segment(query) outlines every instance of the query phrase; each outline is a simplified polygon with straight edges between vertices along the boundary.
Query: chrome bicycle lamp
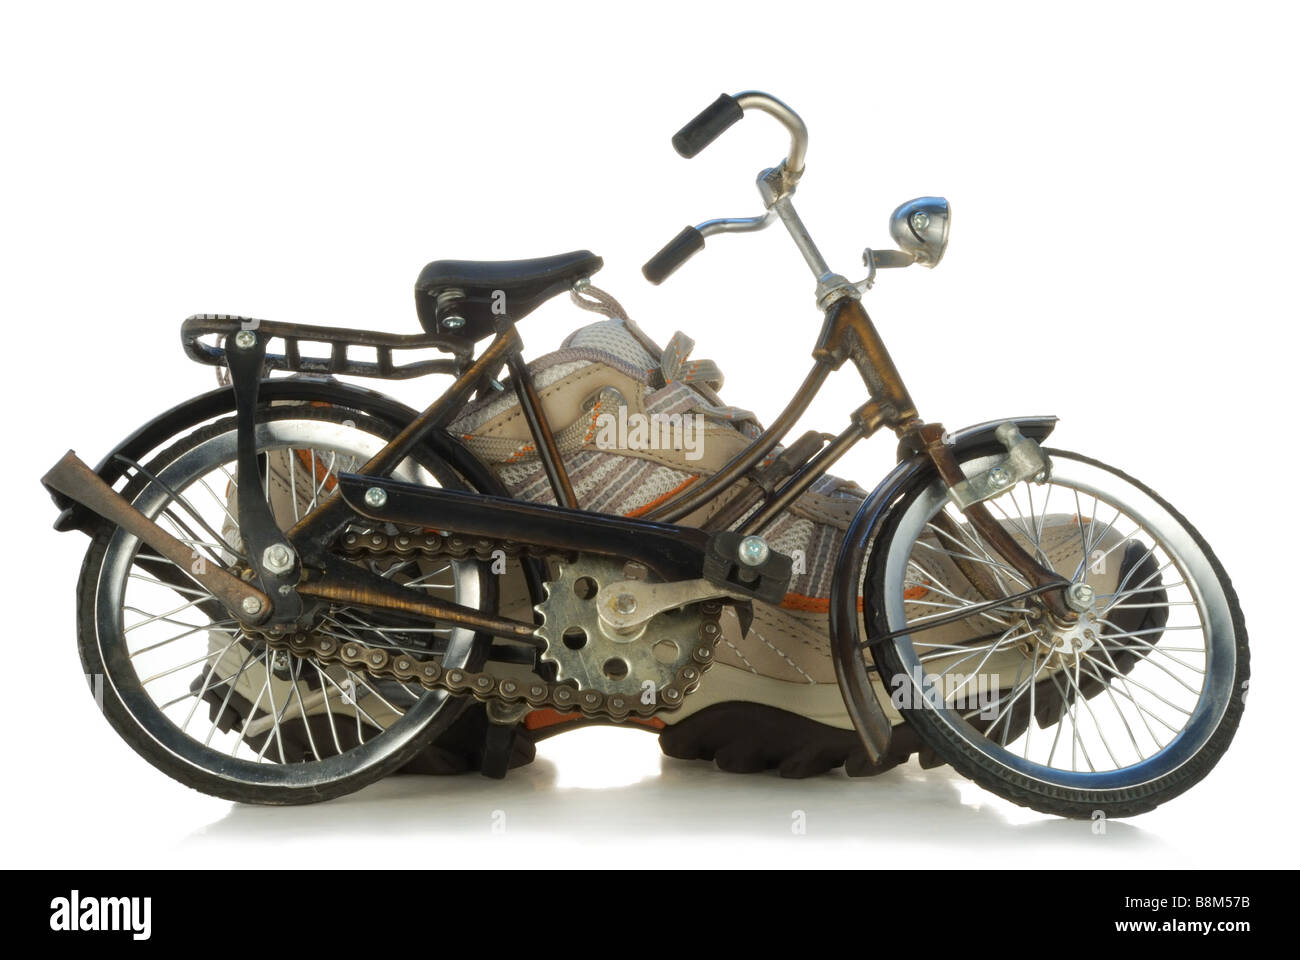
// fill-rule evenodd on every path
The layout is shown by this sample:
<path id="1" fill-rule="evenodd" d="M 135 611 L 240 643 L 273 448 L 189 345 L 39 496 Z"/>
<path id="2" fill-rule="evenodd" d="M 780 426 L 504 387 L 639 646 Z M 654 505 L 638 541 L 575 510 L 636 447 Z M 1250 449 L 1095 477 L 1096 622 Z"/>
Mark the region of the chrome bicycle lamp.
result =
<path id="1" fill-rule="evenodd" d="M 948 240 L 950 220 L 950 209 L 947 199 L 940 197 L 920 197 L 900 205 L 891 215 L 889 228 L 891 236 L 898 247 L 916 263 L 932 268 L 938 264 L 944 254 Z"/>

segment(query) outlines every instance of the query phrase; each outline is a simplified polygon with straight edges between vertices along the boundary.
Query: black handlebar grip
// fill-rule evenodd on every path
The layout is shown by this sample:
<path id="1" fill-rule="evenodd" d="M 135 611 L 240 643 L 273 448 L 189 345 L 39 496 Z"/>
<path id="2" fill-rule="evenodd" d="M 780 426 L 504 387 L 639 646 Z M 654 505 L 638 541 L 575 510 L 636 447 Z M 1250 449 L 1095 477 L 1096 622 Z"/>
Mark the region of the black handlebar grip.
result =
<path id="1" fill-rule="evenodd" d="M 724 93 L 717 100 L 688 123 L 672 139 L 673 148 L 684 158 L 693 158 L 743 116 L 743 110 L 736 98 Z"/>
<path id="2" fill-rule="evenodd" d="M 642 268 L 643 276 L 655 286 L 661 283 L 688 259 L 704 247 L 704 236 L 693 226 L 689 226 L 684 229 L 648 261 Z"/>

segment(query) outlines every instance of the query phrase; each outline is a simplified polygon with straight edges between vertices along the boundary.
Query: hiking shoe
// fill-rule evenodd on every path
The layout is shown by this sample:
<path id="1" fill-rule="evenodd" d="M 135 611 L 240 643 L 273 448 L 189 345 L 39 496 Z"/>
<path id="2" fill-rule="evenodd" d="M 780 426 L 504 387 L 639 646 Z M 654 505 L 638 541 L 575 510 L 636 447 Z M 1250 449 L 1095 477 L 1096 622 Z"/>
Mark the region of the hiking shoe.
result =
<path id="1" fill-rule="evenodd" d="M 725 607 L 713 665 L 680 708 L 647 719 L 631 718 L 623 724 L 658 732 L 661 749 L 674 758 L 711 760 L 726 771 L 752 772 L 776 768 L 783 776 L 805 777 L 844 765 L 851 775 L 874 775 L 905 760 L 922 746 L 893 705 L 883 682 L 876 689 L 895 728 L 889 757 L 872 764 L 851 723 L 836 680 L 829 640 L 829 598 L 834 566 L 845 532 L 867 493 L 859 485 L 825 475 L 763 532 L 771 547 L 795 559 L 795 575 L 780 605 L 753 603 L 753 624 L 744 632 L 732 608 Z M 721 401 L 722 375 L 715 363 L 689 360 L 693 342 L 680 332 L 662 350 L 617 309 L 610 318 L 576 330 L 557 351 L 530 363 L 530 371 L 581 509 L 638 518 L 718 469 L 762 431 L 753 414 Z M 511 388 L 470 404 L 450 428 L 495 473 L 514 498 L 552 504 L 556 501 Z M 1080 519 L 1064 514 L 1045 517 L 1040 535 L 1042 553 L 1072 567 L 1077 559 Z M 738 510 L 752 484 L 746 479 L 679 523 L 686 525 L 737 525 L 749 510 Z M 524 715 L 519 733 L 532 742 L 591 723 L 581 714 L 542 709 Z M 532 607 L 521 576 L 508 574 L 502 587 L 503 614 L 527 620 Z M 952 564 L 933 587 L 983 599 Z M 1089 578 L 1100 594 L 1110 590 L 1127 571 L 1122 561 Z M 972 638 L 977 629 L 967 622 L 944 628 L 949 642 Z M 1095 545 L 1100 552 L 1115 549 L 1119 535 L 1108 530 Z M 917 593 L 913 609 L 935 602 Z M 1006 677 L 1016 673 L 1008 659 Z"/>
<path id="2" fill-rule="evenodd" d="M 622 725 L 656 733 L 663 753 L 675 758 L 713 760 L 723 771 L 750 772 L 777 769 L 783 776 L 804 777 L 843 766 L 852 775 L 875 775 L 919 752 L 924 766 L 937 763 L 903 721 L 884 682 L 872 677 L 894 729 L 888 756 L 871 763 L 848 716 L 835 675 L 829 639 L 829 598 L 834 567 L 845 533 L 867 493 L 854 483 L 825 475 L 763 532 L 771 547 L 795 560 L 794 576 L 785 597 L 776 605 L 755 602 L 748 631 L 730 607 L 724 607 L 712 667 L 679 708 L 647 718 L 630 717 Z M 585 326 L 528 366 L 581 509 L 638 518 L 718 469 L 762 431 L 753 414 L 721 401 L 722 372 L 711 361 L 690 361 L 692 340 L 678 332 L 662 350 L 617 309 L 608 319 Z M 468 404 L 450 428 L 517 499 L 545 503 L 556 502 L 513 390 L 509 385 Z M 499 773 L 532 760 L 538 740 L 600 721 L 547 708 L 528 711 L 506 743 L 507 756 L 486 757 L 489 724 L 483 704 L 473 703 L 406 771 L 448 774 L 491 766 Z M 219 690 L 204 697 L 222 730 L 235 725 L 255 745 L 267 721 L 249 709 L 267 683 L 278 704 L 293 692 L 290 677 L 269 676 L 258 662 L 236 674 L 245 652 L 236 646 L 215 667 Z M 299 449 L 267 455 L 271 506 L 285 528 L 331 488 L 330 468 Z M 292 722 L 281 726 L 291 740 L 329 742 L 322 730 L 360 725 L 362 735 L 397 718 L 376 699 L 365 710 L 343 698 L 306 690 L 300 737 Z M 906 612 L 913 617 L 984 599 L 935 535 L 929 581 L 908 588 Z M 1034 532 L 1039 550 L 1063 575 L 1073 575 L 1084 520 L 1068 513 L 1045 516 L 1041 530 L 1028 531 L 1007 520 L 1007 528 L 1027 547 Z M 1093 544 L 1095 554 L 1115 559 L 1089 572 L 1088 580 L 1101 595 L 1114 590 L 1138 564 L 1151 562 L 1138 544 L 1124 544 L 1118 533 L 1107 529 Z M 752 508 L 753 483 L 748 478 L 680 522 L 685 525 L 736 526 Z M 533 616 L 533 602 L 518 564 L 512 561 L 499 583 L 501 614 L 528 622 Z M 494 640 L 494 670 L 526 680 L 547 666 L 534 663 L 530 647 Z M 932 630 L 926 641 L 957 646 L 978 636 L 980 625 L 965 621 Z M 1014 648 L 981 664 L 982 674 L 1012 678 L 1026 661 Z M 232 488 L 225 536 L 237 537 Z M 1131 669 L 1135 654 L 1116 652 L 1118 669 Z M 1055 709 L 1049 696 L 1038 699 L 1040 711 Z M 213 656 L 228 638 L 212 637 Z M 782 451 L 778 448 L 763 466 L 770 470 Z M 329 712 L 349 723 L 328 724 Z M 1124 631 L 1163 624 L 1123 625 Z"/>

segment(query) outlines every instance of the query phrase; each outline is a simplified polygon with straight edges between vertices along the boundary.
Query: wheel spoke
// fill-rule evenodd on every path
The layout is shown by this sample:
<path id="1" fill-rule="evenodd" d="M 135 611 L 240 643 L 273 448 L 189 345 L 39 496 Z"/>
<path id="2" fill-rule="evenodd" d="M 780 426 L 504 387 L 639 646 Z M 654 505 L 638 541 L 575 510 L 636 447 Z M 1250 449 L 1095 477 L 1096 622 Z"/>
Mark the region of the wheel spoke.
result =
<path id="1" fill-rule="evenodd" d="M 1212 680 L 1220 676 L 1211 648 L 1204 590 L 1191 587 L 1185 572 L 1206 567 L 1184 561 L 1204 544 L 1184 535 L 1180 519 L 1159 514 L 1155 527 L 1125 502 L 1127 479 L 1115 474 L 1054 460 L 1053 476 L 1043 484 L 1023 482 L 986 502 L 999 523 L 1042 563 L 1095 587 L 1087 621 L 1057 620 L 1032 600 L 953 620 L 965 607 L 997 600 L 994 586 L 1006 596 L 1025 589 L 1015 570 L 934 486 L 902 502 L 903 519 L 891 529 L 908 549 L 880 543 L 872 549 L 888 563 L 887 629 L 899 635 L 876 654 L 891 651 L 891 669 L 908 673 L 915 665 L 943 695 L 912 709 L 964 732 L 954 742 L 997 758 L 1000 753 L 1040 767 L 1047 782 L 1080 783 L 1080 779 L 1151 762 L 1164 763 L 1168 751 L 1190 749 L 1178 737 L 1207 706 Z M 977 569 L 987 572 L 980 586 L 969 582 Z M 991 700 L 984 692 L 984 677 L 994 681 Z M 942 619 L 929 636 L 920 628 Z M 978 705 L 971 699 L 978 678 Z"/>
<path id="2" fill-rule="evenodd" d="M 430 706 L 415 725 L 409 711 L 435 695 L 417 683 L 388 679 L 290 654 L 252 635 L 186 570 L 133 537 L 112 538 L 104 556 L 95 603 L 111 603 L 116 617 L 100 620 L 98 641 L 105 652 L 113 645 L 124 654 L 115 661 L 104 658 L 116 688 L 143 693 L 141 718 L 171 725 L 183 737 L 167 746 L 209 780 L 245 784 L 244 796 L 272 784 L 311 782 L 288 769 L 352 754 L 354 772 L 394 754 L 377 741 L 386 736 L 416 737 L 439 708 Z M 248 562 L 238 545 L 236 444 L 233 419 L 197 429 L 188 442 L 173 442 L 169 460 L 131 469 L 144 480 L 135 505 L 194 551 L 195 559 L 221 569 Z M 338 474 L 370 459 L 388 441 L 345 420 L 346 411 L 315 407 L 298 411 L 287 407 L 269 410 L 258 426 L 258 469 L 244 483 L 258 483 L 276 521 L 285 529 L 334 495 Z M 323 606 L 306 631 L 420 657 L 467 653 L 454 626 L 334 603 Z M 461 592 L 481 575 L 477 564 L 395 557 L 357 563 L 415 593 L 474 603 Z M 409 473 L 414 458 L 399 467 L 399 475 L 433 483 L 442 466 Z M 262 764 L 262 774 L 245 773 L 241 764 Z M 138 737 L 151 738 L 144 723 Z"/>

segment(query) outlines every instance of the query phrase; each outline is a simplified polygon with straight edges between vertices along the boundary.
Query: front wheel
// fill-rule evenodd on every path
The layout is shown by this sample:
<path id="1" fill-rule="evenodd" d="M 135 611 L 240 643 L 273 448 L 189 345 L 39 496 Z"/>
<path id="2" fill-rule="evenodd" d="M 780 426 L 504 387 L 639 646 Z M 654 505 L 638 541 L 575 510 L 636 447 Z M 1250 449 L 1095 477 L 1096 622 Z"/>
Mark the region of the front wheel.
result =
<path id="1" fill-rule="evenodd" d="M 1075 623 L 1058 623 L 1034 604 L 1013 601 L 925 630 L 926 622 L 1023 591 L 1028 586 L 948 501 L 943 484 L 924 474 L 893 505 L 866 563 L 863 592 L 867 636 L 909 631 L 873 646 L 875 663 L 894 702 L 927 745 L 962 774 L 1008 800 L 1047 813 L 1080 818 L 1138 815 L 1178 795 L 1205 776 L 1224 753 L 1239 723 L 1250 673 L 1243 615 L 1226 573 L 1200 534 L 1160 496 L 1117 469 L 1074 453 L 1051 449 L 1052 476 L 1043 483 L 1023 482 L 987 502 L 994 515 L 1040 561 L 1074 583 L 1088 584 L 1092 600 Z M 973 451 L 962 459 L 967 476 L 989 468 L 999 459 L 990 451 Z"/>

